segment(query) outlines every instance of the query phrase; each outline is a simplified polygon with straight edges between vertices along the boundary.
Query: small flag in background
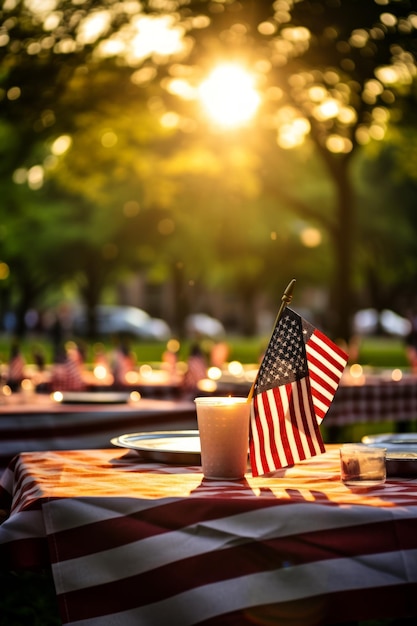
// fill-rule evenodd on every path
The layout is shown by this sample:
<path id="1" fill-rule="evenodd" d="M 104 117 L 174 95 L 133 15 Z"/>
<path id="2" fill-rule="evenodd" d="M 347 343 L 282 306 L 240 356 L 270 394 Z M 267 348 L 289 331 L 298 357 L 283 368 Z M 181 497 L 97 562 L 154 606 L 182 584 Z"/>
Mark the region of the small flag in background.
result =
<path id="1" fill-rule="evenodd" d="M 347 361 L 347 355 L 323 334 L 287 307 L 275 327 L 270 341 L 261 364 L 255 384 L 251 410 L 250 456 L 253 477 L 271 472 L 324 452 L 324 446 L 318 425 L 324 417 L 332 401 Z"/>

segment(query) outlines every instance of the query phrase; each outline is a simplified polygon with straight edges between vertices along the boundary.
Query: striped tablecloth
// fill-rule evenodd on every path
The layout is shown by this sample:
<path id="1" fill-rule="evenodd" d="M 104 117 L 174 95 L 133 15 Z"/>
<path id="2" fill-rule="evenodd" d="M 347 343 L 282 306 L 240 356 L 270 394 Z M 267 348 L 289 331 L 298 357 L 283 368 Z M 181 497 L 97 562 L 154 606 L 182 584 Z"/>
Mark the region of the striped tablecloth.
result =
<path id="1" fill-rule="evenodd" d="M 109 447 L 111 438 L 130 432 L 160 430 L 193 429 L 197 428 L 197 423 L 194 403 L 189 401 L 142 399 L 136 402 L 129 402 L 118 404 L 61 404 L 52 401 L 49 397 L 37 396 L 29 401 L 22 397 L 21 401 L 0 405 L 0 474 L 14 456 L 22 452 L 35 451 L 97 448 Z"/>
<path id="2" fill-rule="evenodd" d="M 333 401 L 323 423 L 327 426 L 341 426 L 358 423 L 377 423 L 387 421 L 401 422 L 417 420 L 417 377 L 411 376 L 400 381 L 386 380 L 376 377 L 362 384 L 341 384 L 337 390 Z"/>
<path id="3" fill-rule="evenodd" d="M 200 467 L 178 467 L 141 462 L 139 453 L 119 449 L 26 453 L 15 458 L 1 477 L 0 506 L 12 512 L 0 527 L 0 565 L 13 569 L 51 565 L 63 624 L 78 626 L 161 626 L 264 624 L 334 624 L 352 619 L 417 616 L 417 479 L 389 480 L 384 486 L 363 492 L 353 492 L 340 483 L 338 447 L 331 445 L 325 454 L 273 475 L 232 482 L 204 481 Z"/>

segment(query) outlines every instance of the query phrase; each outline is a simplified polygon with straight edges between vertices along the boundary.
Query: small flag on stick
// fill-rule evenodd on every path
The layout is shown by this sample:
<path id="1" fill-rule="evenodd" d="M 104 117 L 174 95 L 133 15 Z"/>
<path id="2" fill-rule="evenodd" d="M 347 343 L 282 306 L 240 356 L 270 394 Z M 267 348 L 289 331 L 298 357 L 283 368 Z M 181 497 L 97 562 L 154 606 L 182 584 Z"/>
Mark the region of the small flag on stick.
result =
<path id="1" fill-rule="evenodd" d="M 324 446 L 319 429 L 319 425 L 331 404 L 347 361 L 347 354 L 323 334 L 289 308 L 284 308 L 276 323 L 273 333 L 264 356 L 254 385 L 251 412 L 250 457 L 253 476 L 269 473 L 324 452 Z"/>

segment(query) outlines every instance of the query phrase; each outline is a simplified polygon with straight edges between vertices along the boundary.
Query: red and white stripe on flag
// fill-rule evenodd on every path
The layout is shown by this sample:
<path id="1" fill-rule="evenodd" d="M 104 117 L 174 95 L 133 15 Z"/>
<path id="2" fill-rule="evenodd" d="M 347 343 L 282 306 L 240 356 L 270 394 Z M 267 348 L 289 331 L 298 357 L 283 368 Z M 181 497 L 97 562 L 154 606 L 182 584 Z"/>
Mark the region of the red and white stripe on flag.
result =
<path id="1" fill-rule="evenodd" d="M 319 423 L 323 420 L 330 406 L 347 362 L 347 354 L 338 346 L 316 328 L 306 343 L 306 350 L 312 396 L 316 417 Z"/>
<path id="2" fill-rule="evenodd" d="M 252 475 L 256 476 L 266 474 L 281 468 L 286 467 L 321 453 L 325 450 L 311 400 L 309 381 L 306 377 L 300 380 L 262 392 L 254 397 L 251 409 L 251 437 L 250 456 Z"/>

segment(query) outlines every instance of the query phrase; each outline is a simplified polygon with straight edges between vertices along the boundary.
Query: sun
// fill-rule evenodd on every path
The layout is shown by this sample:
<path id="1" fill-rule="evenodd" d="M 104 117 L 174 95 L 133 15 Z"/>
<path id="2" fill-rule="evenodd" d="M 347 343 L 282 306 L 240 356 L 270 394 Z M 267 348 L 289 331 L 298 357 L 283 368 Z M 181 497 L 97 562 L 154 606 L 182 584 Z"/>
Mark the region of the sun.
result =
<path id="1" fill-rule="evenodd" d="M 198 91 L 200 100 L 207 114 L 213 121 L 221 126 L 231 128 L 246 124 L 255 114 L 260 104 L 260 97 L 255 87 L 255 78 L 242 66 L 235 64 L 222 64 L 215 68 L 208 77 L 201 84 Z"/>

